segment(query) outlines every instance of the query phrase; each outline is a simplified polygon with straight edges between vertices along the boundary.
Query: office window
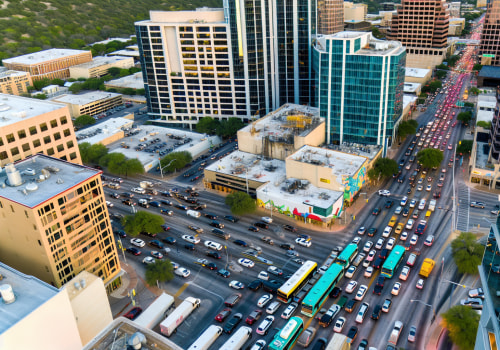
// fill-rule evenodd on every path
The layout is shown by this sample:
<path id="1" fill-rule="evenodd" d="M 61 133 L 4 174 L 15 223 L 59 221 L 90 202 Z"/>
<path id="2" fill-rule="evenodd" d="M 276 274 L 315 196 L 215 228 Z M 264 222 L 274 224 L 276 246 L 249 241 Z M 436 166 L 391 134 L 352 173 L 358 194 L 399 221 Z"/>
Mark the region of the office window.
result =
<path id="1" fill-rule="evenodd" d="M 18 147 L 15 147 L 11 149 L 11 153 L 14 157 L 15 156 L 19 154 L 19 150 Z"/>
<path id="2" fill-rule="evenodd" d="M 57 146 L 58 153 L 59 152 L 65 151 L 64 150 L 64 145 L 61 144 Z"/>
<path id="3" fill-rule="evenodd" d="M 0 146 L 3 146 L 4 145 L 3 140 L 0 136 Z"/>
<path id="4" fill-rule="evenodd" d="M 11 143 L 15 141 L 14 134 L 8 134 L 7 136 L 6 134 L 7 142 L 10 143 Z"/>
<path id="5" fill-rule="evenodd" d="M 48 130 L 47 124 L 46 123 L 42 123 L 41 125 L 40 123 L 40 130 L 43 132 Z"/>
<path id="6" fill-rule="evenodd" d="M 51 140 L 50 136 L 46 136 L 45 138 L 44 136 L 44 144 L 48 144 L 52 141 Z"/>
<path id="7" fill-rule="evenodd" d="M 58 132 L 54 134 L 54 139 L 57 140 L 61 139 L 61 136 L 59 132 Z"/>
<path id="8" fill-rule="evenodd" d="M 64 116 L 60 118 L 61 125 L 64 125 L 68 123 L 67 118 L 68 117 Z"/>
<path id="9" fill-rule="evenodd" d="M 37 130 L 36 126 L 33 126 L 29 128 L 30 135 L 35 135 L 37 134 Z"/>
<path id="10" fill-rule="evenodd" d="M 22 148 L 24 152 L 26 152 L 30 150 L 30 148 L 29 143 L 26 143 L 22 145 Z"/>
<path id="11" fill-rule="evenodd" d="M 19 139 L 22 139 L 26 137 L 26 133 L 25 130 L 19 130 L 18 133 Z"/>
<path id="12" fill-rule="evenodd" d="M 35 139 L 37 140 L 33 140 L 33 145 L 36 149 L 36 147 L 40 147 L 41 145 L 41 143 L 39 139 Z"/>
<path id="13" fill-rule="evenodd" d="M 2 151 L 1 153 L 0 151 L 0 160 L 3 160 L 8 159 L 8 156 L 6 151 Z"/>
<path id="14" fill-rule="evenodd" d="M 75 152 L 74 152 L 70 154 L 70 159 L 72 160 L 77 158 L 77 156 Z"/>
<path id="15" fill-rule="evenodd" d="M 55 154 L 53 153 L 55 153 L 53 148 L 49 148 L 47 151 L 47 155 L 51 156 Z"/>
<path id="16" fill-rule="evenodd" d="M 57 120 L 55 119 L 53 120 L 51 120 L 50 123 L 52 128 L 56 128 L 58 125 Z"/>
<path id="17" fill-rule="evenodd" d="M 70 134 L 70 130 L 69 129 L 65 129 L 63 132 L 65 137 L 68 137 Z"/>
<path id="18" fill-rule="evenodd" d="M 67 145 L 67 147 L 68 149 L 73 148 L 74 144 L 73 141 L 70 141 L 66 143 Z"/>

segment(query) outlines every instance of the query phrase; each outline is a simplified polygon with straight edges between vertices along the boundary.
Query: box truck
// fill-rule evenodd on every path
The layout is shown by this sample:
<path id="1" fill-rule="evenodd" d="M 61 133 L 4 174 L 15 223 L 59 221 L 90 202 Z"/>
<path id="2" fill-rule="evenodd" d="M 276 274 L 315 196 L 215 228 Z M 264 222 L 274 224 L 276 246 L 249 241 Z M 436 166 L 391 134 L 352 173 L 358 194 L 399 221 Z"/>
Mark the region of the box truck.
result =
<path id="1" fill-rule="evenodd" d="M 195 298 L 191 297 L 187 297 L 165 320 L 161 322 L 160 326 L 160 330 L 162 334 L 166 335 L 167 337 L 171 336 L 176 329 L 194 310 L 200 306 L 200 299 Z"/>

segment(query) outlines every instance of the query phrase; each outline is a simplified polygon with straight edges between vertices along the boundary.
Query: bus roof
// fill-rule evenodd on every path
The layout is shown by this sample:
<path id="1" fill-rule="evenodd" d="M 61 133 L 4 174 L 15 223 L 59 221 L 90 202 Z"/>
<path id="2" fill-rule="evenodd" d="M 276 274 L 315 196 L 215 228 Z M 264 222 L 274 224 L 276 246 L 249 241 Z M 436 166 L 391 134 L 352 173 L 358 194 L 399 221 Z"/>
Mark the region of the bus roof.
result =
<path id="1" fill-rule="evenodd" d="M 351 243 L 344 248 L 337 258 L 337 260 L 348 262 L 348 260 L 353 253 L 358 249 L 358 246 L 356 244 L 352 243 Z"/>
<path id="2" fill-rule="evenodd" d="M 290 293 L 291 290 L 296 287 L 298 282 L 305 276 L 303 275 L 308 275 L 311 271 L 317 267 L 317 263 L 313 261 L 308 260 L 279 288 L 279 292 L 286 294 Z"/>
<path id="3" fill-rule="evenodd" d="M 318 281 L 311 289 L 304 299 L 302 304 L 311 305 L 315 304 L 316 300 L 323 295 L 325 287 L 331 285 L 331 284 L 338 274 L 343 272 L 344 266 L 334 263 L 328 269 Z"/>
<path id="4" fill-rule="evenodd" d="M 405 248 L 404 247 L 400 245 L 396 245 L 393 249 L 389 255 L 387 259 L 384 263 L 384 267 L 387 263 L 387 265 L 395 265 L 401 258 L 405 252 Z"/>

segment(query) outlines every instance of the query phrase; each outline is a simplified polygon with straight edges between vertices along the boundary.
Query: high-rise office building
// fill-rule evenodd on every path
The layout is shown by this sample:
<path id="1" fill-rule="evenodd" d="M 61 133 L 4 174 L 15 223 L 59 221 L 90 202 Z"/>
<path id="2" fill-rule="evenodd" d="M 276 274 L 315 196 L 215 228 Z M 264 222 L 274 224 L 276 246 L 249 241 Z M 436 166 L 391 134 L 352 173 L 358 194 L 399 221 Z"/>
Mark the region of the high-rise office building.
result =
<path id="1" fill-rule="evenodd" d="M 101 171 L 47 156 L 39 154 L 12 164 L 8 164 L 0 174 L 0 183 L 5 184 L 0 190 L 0 253 L 2 261 L 26 274 L 30 274 L 56 287 L 62 286 L 84 269 L 102 279 L 108 293 L 121 284 L 119 274 L 120 266 L 101 181 Z"/>
<path id="2" fill-rule="evenodd" d="M 340 0 L 317 0 L 317 11 L 318 31 L 317 29 L 318 34 L 333 34 L 344 30 L 344 1 Z"/>
<path id="3" fill-rule="evenodd" d="M 500 162 L 500 88 L 497 87 L 496 94 L 496 105 L 491 124 L 490 132 L 490 136 L 491 146 L 489 160 L 496 163 Z"/>
<path id="4" fill-rule="evenodd" d="M 315 74 L 313 85 L 316 90 L 316 105 L 320 110 L 320 116 L 326 119 L 326 142 L 340 144 L 347 142 L 385 146 L 393 140 L 396 127 L 402 116 L 406 52 L 401 43 L 393 41 L 383 41 L 374 39 L 371 33 L 353 32 L 341 32 L 333 35 L 319 36 L 314 43 L 313 66 Z"/>
<path id="5" fill-rule="evenodd" d="M 481 64 L 488 65 L 500 66 L 500 0 L 488 0 L 487 5 L 487 9 L 484 21 L 483 30 L 481 35 L 480 52 L 482 56 Z"/>
<path id="6" fill-rule="evenodd" d="M 397 9 L 397 14 L 393 15 L 392 20 L 391 28 L 387 36 L 388 40 L 393 40 L 400 41 L 407 51 L 407 66 L 417 68 L 431 68 L 442 63 L 447 51 L 447 39 L 449 27 L 449 11 L 445 0 L 433 0 L 429 1 L 417 0 L 402 0 L 401 4 Z"/>

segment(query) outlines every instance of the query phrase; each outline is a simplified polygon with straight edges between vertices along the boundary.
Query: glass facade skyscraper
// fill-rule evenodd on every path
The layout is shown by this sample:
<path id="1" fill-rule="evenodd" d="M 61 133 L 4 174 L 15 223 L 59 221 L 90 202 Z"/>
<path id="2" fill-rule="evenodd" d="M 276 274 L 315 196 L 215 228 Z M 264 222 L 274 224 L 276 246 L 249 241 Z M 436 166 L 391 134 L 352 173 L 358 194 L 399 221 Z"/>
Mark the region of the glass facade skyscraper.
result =
<path id="1" fill-rule="evenodd" d="M 403 88 L 404 84 L 406 51 L 399 42 L 375 40 L 370 33 L 352 32 L 341 32 L 336 34 L 317 37 L 314 42 L 313 63 L 314 76 L 313 87 L 316 96 L 315 105 L 320 108 L 320 116 L 326 118 L 326 143 L 340 144 L 347 142 L 385 146 L 386 142 L 390 144 L 394 136 L 395 129 L 401 118 L 403 106 Z"/>

